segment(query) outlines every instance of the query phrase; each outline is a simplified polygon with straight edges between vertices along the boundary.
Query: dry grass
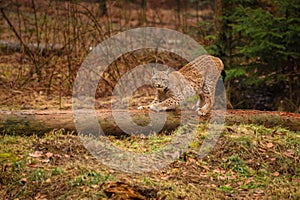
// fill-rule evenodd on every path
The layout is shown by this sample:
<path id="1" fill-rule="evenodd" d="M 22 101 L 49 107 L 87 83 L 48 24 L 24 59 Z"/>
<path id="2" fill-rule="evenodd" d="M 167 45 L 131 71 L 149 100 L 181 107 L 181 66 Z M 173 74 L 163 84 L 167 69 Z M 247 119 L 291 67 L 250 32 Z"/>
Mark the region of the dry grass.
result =
<path id="1" fill-rule="evenodd" d="M 218 142 L 210 154 L 203 159 L 198 159 L 194 153 L 196 145 L 192 145 L 189 151 L 182 155 L 179 159 L 163 170 L 145 174 L 127 174 L 101 165 L 83 146 L 78 136 L 67 134 L 62 130 L 49 133 L 41 137 L 32 136 L 26 137 L 2 135 L 0 139 L 0 157 L 1 169 L 0 196 L 9 199 L 90 199 L 187 199 L 239 199 L 243 198 L 254 199 L 278 198 L 283 199 L 296 199 L 300 197 L 299 187 L 300 183 L 299 157 L 300 153 L 300 133 L 278 128 L 269 129 L 262 126 L 246 125 L 233 125 L 225 128 Z M 141 152 L 161 148 L 172 136 L 163 134 L 147 138 L 141 137 L 119 139 L 111 138 L 114 143 L 126 150 Z M 203 126 L 199 131 L 199 140 L 203 139 Z"/>

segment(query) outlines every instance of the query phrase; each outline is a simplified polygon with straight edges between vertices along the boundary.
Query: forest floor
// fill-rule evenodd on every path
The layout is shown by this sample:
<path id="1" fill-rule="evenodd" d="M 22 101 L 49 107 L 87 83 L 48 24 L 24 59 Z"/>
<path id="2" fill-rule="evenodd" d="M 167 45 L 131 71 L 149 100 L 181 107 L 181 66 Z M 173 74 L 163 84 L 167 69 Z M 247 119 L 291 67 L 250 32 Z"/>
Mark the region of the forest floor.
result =
<path id="1" fill-rule="evenodd" d="M 263 126 L 251 124 L 237 124 L 224 125 L 220 137 L 211 152 L 205 158 L 198 158 L 197 150 L 206 136 L 206 125 L 199 125 L 197 133 L 197 140 L 189 145 L 189 149 L 169 165 L 160 170 L 140 174 L 124 172 L 104 165 L 92 155 L 85 147 L 80 137 L 61 129 L 55 130 L 38 136 L 33 133 L 29 136 L 0 134 L 0 195 L 5 199 L 205 199 L 300 199 L 300 132 L 287 130 L 278 126 L 270 128 Z M 109 137 L 112 143 L 125 151 L 140 153 L 151 153 L 163 148 L 175 134 L 177 129 L 171 134 L 163 134 L 146 137 L 133 136 L 121 138 Z M 228 111 L 255 115 L 258 111 L 232 111 Z M 289 115 L 299 120 L 299 115 L 291 113 L 280 113 Z M 272 112 L 268 112 L 272 118 Z"/>

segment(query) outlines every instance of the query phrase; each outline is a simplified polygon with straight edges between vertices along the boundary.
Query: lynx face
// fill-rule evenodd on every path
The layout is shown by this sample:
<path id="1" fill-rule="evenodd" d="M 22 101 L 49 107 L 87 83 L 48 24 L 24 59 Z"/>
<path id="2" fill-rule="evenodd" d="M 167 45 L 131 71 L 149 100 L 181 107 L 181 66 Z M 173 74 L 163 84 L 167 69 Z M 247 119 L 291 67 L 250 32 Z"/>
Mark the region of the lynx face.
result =
<path id="1" fill-rule="evenodd" d="M 152 79 L 151 79 L 153 87 L 158 88 L 156 89 L 162 90 L 167 89 L 169 86 L 169 71 L 154 71 L 153 74 Z"/>

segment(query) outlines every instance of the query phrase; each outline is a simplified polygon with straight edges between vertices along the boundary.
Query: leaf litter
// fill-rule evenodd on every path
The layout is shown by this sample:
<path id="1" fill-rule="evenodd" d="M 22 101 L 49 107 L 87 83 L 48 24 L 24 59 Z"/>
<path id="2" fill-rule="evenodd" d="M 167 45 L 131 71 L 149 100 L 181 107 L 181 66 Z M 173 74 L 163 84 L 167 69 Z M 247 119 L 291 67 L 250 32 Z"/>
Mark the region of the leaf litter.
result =
<path id="1" fill-rule="evenodd" d="M 0 196 L 10 199 L 72 199 L 76 198 L 83 199 L 168 199 L 237 199 L 241 198 L 252 199 L 266 199 L 270 197 L 285 199 L 290 198 L 297 199 L 300 195 L 300 171 L 299 167 L 300 143 L 299 133 L 280 128 L 266 128 L 262 126 L 250 125 L 234 125 L 225 127 L 218 142 L 208 156 L 199 160 L 192 148 L 163 170 L 144 174 L 127 174 L 103 165 L 96 160 L 84 147 L 78 136 L 64 133 L 52 134 L 47 134 L 41 137 L 31 136 L 0 136 L 0 155 L 14 155 L 15 159 L 6 159 L 0 160 L 1 167 L 0 184 Z M 147 152 L 161 148 L 170 140 L 170 134 L 153 136 L 148 139 L 144 137 L 126 138 L 111 138 L 111 140 L 125 150 L 140 152 Z M 203 139 L 203 134 L 199 132 L 199 140 Z"/>

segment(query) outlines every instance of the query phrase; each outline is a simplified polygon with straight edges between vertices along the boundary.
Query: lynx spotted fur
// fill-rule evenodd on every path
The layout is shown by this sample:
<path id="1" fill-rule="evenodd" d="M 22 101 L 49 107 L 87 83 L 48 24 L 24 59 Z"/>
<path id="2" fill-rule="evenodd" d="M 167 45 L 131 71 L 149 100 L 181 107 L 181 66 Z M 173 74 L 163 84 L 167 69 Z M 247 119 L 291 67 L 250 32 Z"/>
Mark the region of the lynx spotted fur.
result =
<path id="1" fill-rule="evenodd" d="M 223 62 L 218 58 L 213 56 L 207 55 L 203 55 L 198 57 L 194 60 L 183 67 L 178 71 L 168 72 L 170 71 L 154 71 L 152 78 L 152 84 L 156 89 L 157 94 L 155 99 L 153 100 L 151 104 L 145 107 L 141 105 L 138 109 L 150 108 L 151 110 L 159 112 L 159 111 L 174 110 L 178 106 L 183 103 L 186 99 L 192 96 L 198 95 L 199 99 L 194 107 L 198 115 L 207 115 L 211 111 L 214 101 L 215 89 L 217 81 L 224 67 Z"/>

